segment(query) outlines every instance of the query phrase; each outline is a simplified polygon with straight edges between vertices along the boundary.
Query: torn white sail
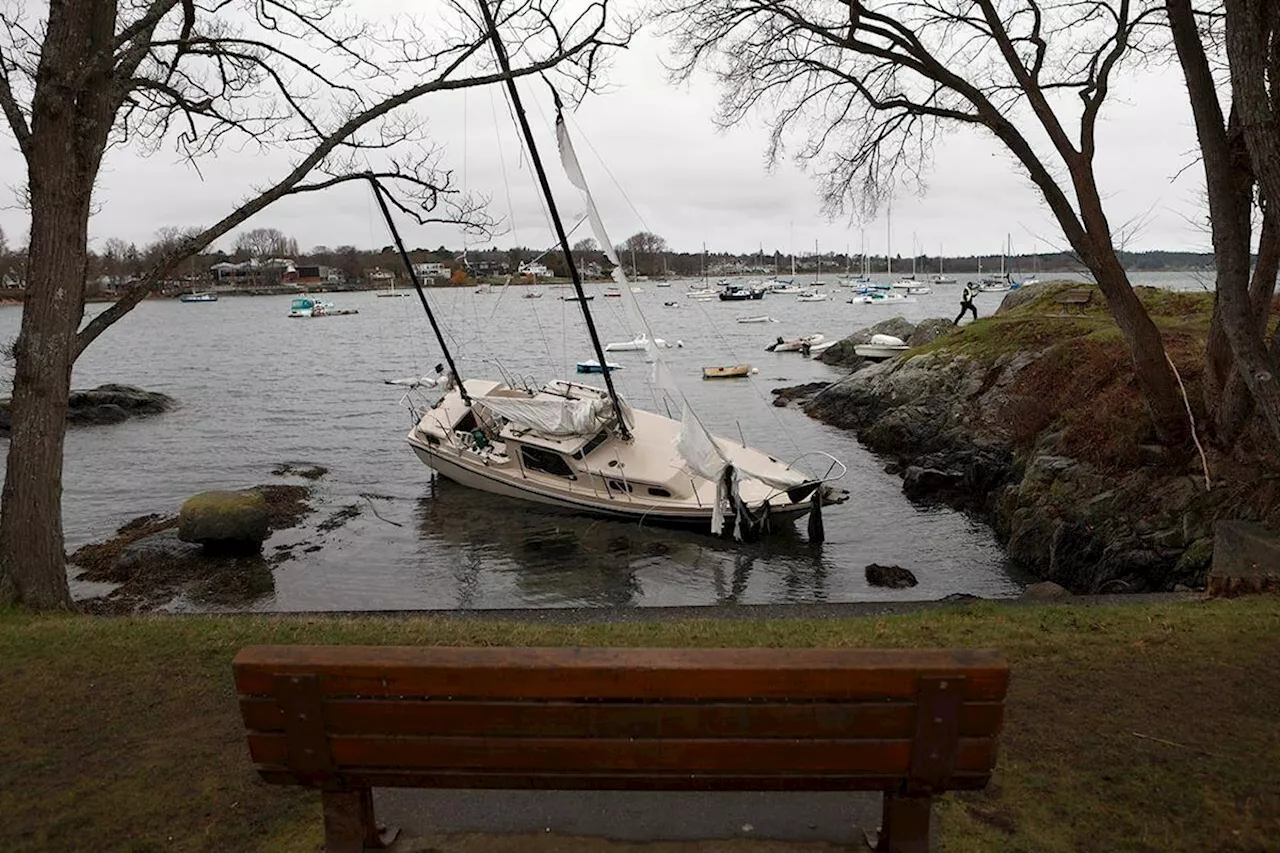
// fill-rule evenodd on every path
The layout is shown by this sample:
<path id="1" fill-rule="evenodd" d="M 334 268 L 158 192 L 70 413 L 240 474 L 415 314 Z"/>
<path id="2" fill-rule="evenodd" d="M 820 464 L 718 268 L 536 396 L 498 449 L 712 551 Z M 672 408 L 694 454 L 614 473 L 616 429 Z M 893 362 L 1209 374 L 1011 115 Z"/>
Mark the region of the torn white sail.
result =
<path id="1" fill-rule="evenodd" d="M 754 471 L 731 458 L 704 426 L 675 380 L 659 350 L 651 346 L 645 346 L 645 359 L 653 363 L 653 382 L 680 403 L 682 411 L 682 428 L 676 443 L 677 450 L 691 471 L 717 484 L 717 498 L 712 521 L 712 531 L 718 534 L 724 525 L 723 507 L 728 497 L 724 492 L 724 471 L 732 463 L 738 477 L 751 477 L 783 491 L 807 480 L 797 472 L 788 470 L 785 478 Z M 556 119 L 556 134 L 563 167 L 571 183 L 581 191 L 595 238 L 614 267 L 613 278 L 619 284 L 629 321 L 637 335 L 651 342 L 657 339 L 631 291 L 622 266 L 600 216 L 579 163 L 562 114 L 558 112 Z"/>

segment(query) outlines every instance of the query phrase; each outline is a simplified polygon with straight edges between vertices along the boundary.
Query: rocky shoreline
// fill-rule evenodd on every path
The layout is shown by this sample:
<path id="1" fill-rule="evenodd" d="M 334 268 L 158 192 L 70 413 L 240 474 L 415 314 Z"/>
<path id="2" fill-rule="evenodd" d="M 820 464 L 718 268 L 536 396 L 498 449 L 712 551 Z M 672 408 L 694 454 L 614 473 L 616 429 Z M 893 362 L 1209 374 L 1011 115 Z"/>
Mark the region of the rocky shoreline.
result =
<path id="1" fill-rule="evenodd" d="M 778 404 L 799 404 L 810 416 L 853 431 L 870 450 L 887 457 L 886 471 L 903 476 L 903 490 L 916 501 L 936 501 L 969 511 L 992 525 L 1010 555 L 1032 573 L 1077 593 L 1146 592 L 1202 587 L 1213 556 L 1213 522 L 1225 518 L 1257 521 L 1280 529 L 1280 469 L 1211 458 L 1208 488 L 1197 455 L 1144 443 L 1140 430 L 1118 430 L 1110 383 L 1123 383 L 1123 365 L 1096 380 L 1093 398 L 1081 399 L 1069 386 L 1092 368 L 1097 334 L 1108 318 L 1053 313 L 1052 295 L 1062 286 L 1049 283 L 1012 293 L 988 324 L 1000 329 L 954 330 L 948 321 L 926 321 L 916 328 L 898 318 L 858 332 L 854 339 L 881 332 L 903 338 L 916 348 L 893 360 L 871 365 L 842 343 L 823 354 L 823 360 L 851 368 L 851 375 L 829 386 L 780 389 Z M 1142 412 L 1125 410 L 1134 422 Z"/>

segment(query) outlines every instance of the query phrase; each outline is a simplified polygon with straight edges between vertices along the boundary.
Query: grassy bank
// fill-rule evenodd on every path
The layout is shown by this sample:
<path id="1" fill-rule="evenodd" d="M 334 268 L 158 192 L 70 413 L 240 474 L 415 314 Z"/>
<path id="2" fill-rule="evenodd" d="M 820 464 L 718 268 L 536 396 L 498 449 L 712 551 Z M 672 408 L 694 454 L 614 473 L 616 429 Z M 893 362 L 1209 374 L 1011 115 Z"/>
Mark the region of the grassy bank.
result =
<path id="1" fill-rule="evenodd" d="M 0 610 L 0 850 L 315 850 L 319 837 L 318 796 L 259 785 L 250 772 L 228 664 L 237 649 L 248 643 L 408 643 L 554 645 L 996 647 L 1005 651 L 1015 667 L 999 766 L 989 791 L 947 798 L 941 810 L 944 851 L 1274 850 L 1280 835 L 1280 677 L 1280 597 L 1109 607 L 1012 607 L 987 604 L 900 617 L 813 621 L 710 621 L 575 626 L 409 619 L 34 617 Z"/>

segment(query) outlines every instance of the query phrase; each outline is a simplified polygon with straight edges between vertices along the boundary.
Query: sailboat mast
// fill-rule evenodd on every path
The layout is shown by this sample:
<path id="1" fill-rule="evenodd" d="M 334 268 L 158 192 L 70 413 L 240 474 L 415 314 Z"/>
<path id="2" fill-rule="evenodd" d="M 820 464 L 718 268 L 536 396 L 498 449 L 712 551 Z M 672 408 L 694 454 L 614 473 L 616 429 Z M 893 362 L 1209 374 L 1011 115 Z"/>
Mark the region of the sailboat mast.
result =
<path id="1" fill-rule="evenodd" d="M 532 161 L 557 234 L 588 331 L 617 419 L 619 432 L 624 439 L 630 438 L 619 397 L 616 392 L 603 347 L 590 311 L 579 271 L 575 263 L 569 240 L 559 213 L 525 112 L 511 71 L 508 57 L 492 14 L 485 0 L 478 1 L 500 68 L 505 76 L 505 83 Z"/>
<path id="2" fill-rule="evenodd" d="M 365 176 L 372 186 L 376 198 L 394 241 L 401 259 L 417 293 L 452 375 L 456 381 L 461 398 L 466 406 L 470 406 L 472 402 L 470 398 L 432 310 L 426 298 L 424 290 L 408 255 L 384 197 L 384 190 L 372 173 Z"/>

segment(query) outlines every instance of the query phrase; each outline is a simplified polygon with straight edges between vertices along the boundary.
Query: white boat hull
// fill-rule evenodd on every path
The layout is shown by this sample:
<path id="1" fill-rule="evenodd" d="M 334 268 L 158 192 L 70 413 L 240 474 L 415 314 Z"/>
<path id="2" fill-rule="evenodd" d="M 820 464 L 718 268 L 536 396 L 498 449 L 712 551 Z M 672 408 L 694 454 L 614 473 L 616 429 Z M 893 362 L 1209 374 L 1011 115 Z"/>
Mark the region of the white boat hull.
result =
<path id="1" fill-rule="evenodd" d="M 667 511 L 633 508 L 618 504 L 608 505 L 543 491 L 531 486 L 518 487 L 508 480 L 485 475 L 483 471 L 464 466 L 430 449 L 411 442 L 414 452 L 422 462 L 442 476 L 470 488 L 519 500 L 529 501 L 570 511 L 653 524 L 658 523 L 673 525 L 710 525 L 712 516 L 711 509 Z M 784 507 L 771 508 L 772 518 L 787 520 L 800 517 L 810 512 L 810 506 L 806 503 Z M 731 520 L 734 514 L 727 512 L 725 517 Z"/>

